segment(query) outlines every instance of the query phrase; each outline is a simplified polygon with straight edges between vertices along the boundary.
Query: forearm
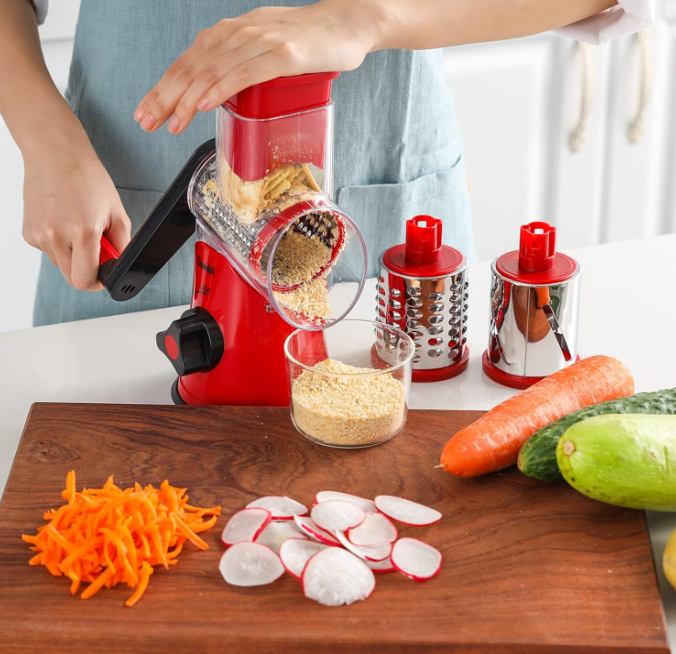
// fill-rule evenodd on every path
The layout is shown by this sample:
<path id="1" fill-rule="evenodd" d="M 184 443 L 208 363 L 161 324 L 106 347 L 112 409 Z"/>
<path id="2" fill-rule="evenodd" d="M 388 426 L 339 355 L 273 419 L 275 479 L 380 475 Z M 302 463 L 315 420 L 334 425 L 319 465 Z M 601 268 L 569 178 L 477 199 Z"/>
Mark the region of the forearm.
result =
<path id="1" fill-rule="evenodd" d="M 367 6 L 372 9 L 373 21 L 377 25 L 374 50 L 394 48 L 413 49 L 426 49 L 516 38 L 556 29 L 596 14 L 617 4 L 617 0 L 359 0 L 363 11 Z"/>
<path id="2" fill-rule="evenodd" d="M 51 79 L 42 54 L 34 11 L 28 0 L 0 0 L 0 113 L 24 156 L 38 150 L 47 140 L 54 142 L 59 140 L 72 144 L 76 141 L 86 142 L 86 134 Z"/>

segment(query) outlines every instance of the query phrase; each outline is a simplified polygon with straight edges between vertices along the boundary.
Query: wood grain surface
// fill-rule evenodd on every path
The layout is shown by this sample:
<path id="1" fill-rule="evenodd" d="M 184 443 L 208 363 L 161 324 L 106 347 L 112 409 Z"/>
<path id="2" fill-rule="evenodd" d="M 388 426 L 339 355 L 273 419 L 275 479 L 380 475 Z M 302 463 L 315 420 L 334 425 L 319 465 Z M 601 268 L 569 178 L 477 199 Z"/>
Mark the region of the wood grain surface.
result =
<path id="1" fill-rule="evenodd" d="M 0 650 L 4 653 L 151 653 L 160 652 L 300 654 L 460 653 L 483 654 L 668 654 L 664 622 L 644 514 L 594 502 L 562 483 L 545 484 L 523 477 L 515 469 L 474 480 L 457 480 L 434 467 L 446 438 L 481 415 L 477 412 L 411 411 L 405 431 L 385 445 L 365 450 L 343 452 L 309 443 L 293 429 L 286 409 L 37 404 L 32 408 L 0 507 Z M 348 607 L 326 608 L 304 598 L 299 583 L 288 575 L 272 585 L 249 589 L 226 586 L 216 566 L 223 551 L 219 536 L 228 516 L 259 495 L 284 493 L 309 505 L 319 489 L 341 490 L 367 496 L 396 493 L 427 504 L 443 512 L 443 521 L 429 528 L 401 528 L 402 535 L 414 534 L 440 549 L 445 557 L 441 575 L 426 583 L 416 583 L 396 573 L 377 576 L 377 588 L 370 599 Z M 77 470 L 78 486 L 100 486 L 111 473 L 122 487 L 138 482 L 158 484 L 167 477 L 173 485 L 188 487 L 193 504 L 223 506 L 223 515 L 216 528 L 204 535 L 211 548 L 204 553 L 187 544 L 177 566 L 154 573 L 145 597 L 132 609 L 123 605 L 131 590 L 121 585 L 85 601 L 69 595 L 68 581 L 27 565 L 31 552 L 19 536 L 42 525 L 42 512 L 61 503 L 60 495 L 69 469 Z"/>

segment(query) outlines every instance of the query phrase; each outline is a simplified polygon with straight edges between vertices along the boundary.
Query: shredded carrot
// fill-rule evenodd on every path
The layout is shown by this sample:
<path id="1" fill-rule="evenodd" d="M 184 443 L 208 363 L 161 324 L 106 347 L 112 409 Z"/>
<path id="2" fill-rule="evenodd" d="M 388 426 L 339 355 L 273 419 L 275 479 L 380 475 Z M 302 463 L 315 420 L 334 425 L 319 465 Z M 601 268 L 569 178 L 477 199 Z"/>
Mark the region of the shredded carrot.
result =
<path id="1" fill-rule="evenodd" d="M 70 594 L 77 594 L 82 583 L 89 584 L 80 595 L 83 600 L 91 597 L 104 587 L 109 588 L 123 582 L 135 590 L 126 602 L 126 606 L 133 606 L 144 595 L 155 566 L 161 565 L 167 568 L 175 563 L 187 540 L 201 549 L 208 549 L 208 545 L 197 534 L 213 528 L 220 513 L 220 507 L 200 508 L 188 504 L 187 489 L 172 487 L 165 479 L 158 490 L 151 485 L 143 487 L 136 482 L 133 487 L 122 489 L 116 486 L 111 475 L 101 489 L 86 489 L 77 493 L 75 471 L 70 471 L 67 476 L 65 489 L 61 495 L 68 503 L 44 513 L 46 524 L 38 528 L 38 535 L 21 535 L 35 553 L 29 561 L 31 566 L 44 565 L 53 576 L 65 576 L 70 582 Z"/>

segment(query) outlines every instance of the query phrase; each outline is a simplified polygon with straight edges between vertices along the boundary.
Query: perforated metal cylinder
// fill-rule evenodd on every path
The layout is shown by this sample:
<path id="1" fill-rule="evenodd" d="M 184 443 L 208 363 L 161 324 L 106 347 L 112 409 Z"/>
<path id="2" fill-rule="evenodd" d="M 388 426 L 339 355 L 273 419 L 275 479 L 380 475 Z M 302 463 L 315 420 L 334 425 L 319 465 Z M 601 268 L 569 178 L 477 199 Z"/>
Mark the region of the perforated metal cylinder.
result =
<path id="1" fill-rule="evenodd" d="M 392 271 L 385 266 L 381 256 L 379 277 L 376 287 L 376 321 L 398 327 L 407 333 L 414 341 L 416 352 L 413 361 L 413 371 L 429 371 L 443 369 L 459 365 L 466 357 L 468 293 L 467 262 L 464 258 L 461 266 L 451 273 L 442 277 L 428 278 L 409 277 Z"/>

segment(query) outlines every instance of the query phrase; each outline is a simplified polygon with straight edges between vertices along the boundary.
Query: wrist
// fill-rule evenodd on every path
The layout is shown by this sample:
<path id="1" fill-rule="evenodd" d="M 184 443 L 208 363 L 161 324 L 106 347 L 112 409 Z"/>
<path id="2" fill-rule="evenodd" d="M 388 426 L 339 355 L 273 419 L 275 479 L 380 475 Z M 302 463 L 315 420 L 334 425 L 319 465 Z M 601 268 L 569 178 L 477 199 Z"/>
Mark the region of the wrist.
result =
<path id="1" fill-rule="evenodd" d="M 71 155 L 81 157 L 83 151 L 91 150 L 92 146 L 84 129 L 79 121 L 62 98 L 61 102 L 56 104 L 43 106 L 39 113 L 34 113 L 28 121 L 13 131 L 13 136 L 21 152 L 25 162 L 52 155 L 63 157 Z"/>
<path id="2" fill-rule="evenodd" d="M 392 0 L 358 0 L 354 3 L 360 7 L 354 10 L 359 22 L 368 29 L 369 36 L 371 43 L 370 51 L 377 51 L 396 47 L 398 25 L 397 8 L 397 3 Z"/>
<path id="3" fill-rule="evenodd" d="M 325 5 L 330 17 L 340 17 L 347 20 L 351 37 L 364 46 L 366 52 L 372 52 L 392 47 L 389 43 L 393 40 L 392 36 L 394 21 L 394 13 L 388 6 L 388 2 L 393 4 L 391 0 L 325 0 L 320 4 Z"/>

